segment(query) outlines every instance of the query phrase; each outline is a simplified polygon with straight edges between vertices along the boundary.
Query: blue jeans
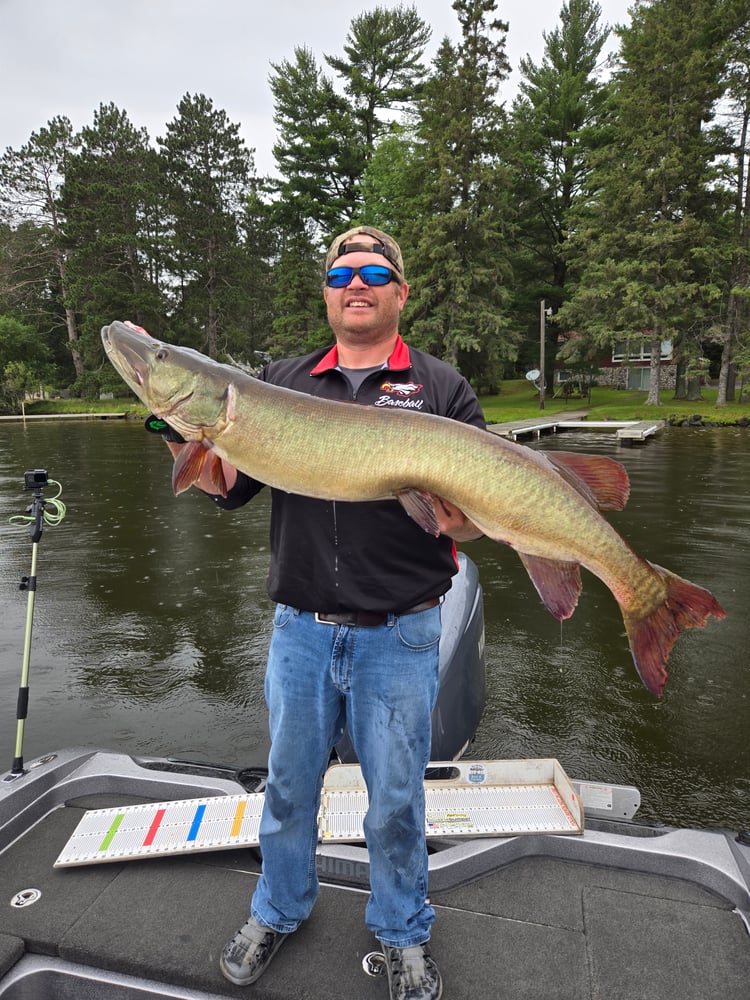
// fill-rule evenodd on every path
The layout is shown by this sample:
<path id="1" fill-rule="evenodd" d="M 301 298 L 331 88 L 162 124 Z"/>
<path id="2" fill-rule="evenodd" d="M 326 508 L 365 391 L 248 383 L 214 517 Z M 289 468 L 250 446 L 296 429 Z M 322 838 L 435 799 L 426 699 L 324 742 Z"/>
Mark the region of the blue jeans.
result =
<path id="1" fill-rule="evenodd" d="M 431 744 L 431 713 L 437 696 L 440 606 L 400 618 L 390 615 L 384 625 L 373 627 L 336 626 L 317 622 L 313 614 L 279 604 L 276 610 L 265 684 L 271 739 L 268 780 L 260 829 L 263 869 L 250 908 L 255 919 L 279 932 L 292 932 L 309 916 L 319 889 L 316 869 L 317 821 L 322 781 L 333 748 L 347 725 L 367 784 L 369 805 L 364 824 L 370 864 L 370 894 L 366 910 L 366 925 L 386 946 L 405 947 L 428 941 L 435 914 L 427 899 L 427 868 L 423 781 Z"/>

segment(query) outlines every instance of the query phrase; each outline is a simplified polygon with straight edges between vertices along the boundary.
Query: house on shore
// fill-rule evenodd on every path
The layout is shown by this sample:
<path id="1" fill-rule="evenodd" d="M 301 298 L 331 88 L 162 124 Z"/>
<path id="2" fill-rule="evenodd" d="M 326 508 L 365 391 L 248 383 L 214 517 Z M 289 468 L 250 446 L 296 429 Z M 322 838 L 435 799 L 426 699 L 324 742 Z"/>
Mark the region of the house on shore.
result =
<path id="1" fill-rule="evenodd" d="M 580 364 L 569 368 L 556 367 L 554 375 L 555 395 L 583 394 L 583 384 L 591 379 L 596 384 L 635 391 L 647 391 L 649 387 L 651 346 L 651 340 L 645 339 L 617 342 L 608 354 L 602 354 L 593 365 L 587 366 L 584 374 Z M 660 363 L 660 389 L 675 389 L 677 367 L 674 357 L 672 340 L 661 341 Z"/>

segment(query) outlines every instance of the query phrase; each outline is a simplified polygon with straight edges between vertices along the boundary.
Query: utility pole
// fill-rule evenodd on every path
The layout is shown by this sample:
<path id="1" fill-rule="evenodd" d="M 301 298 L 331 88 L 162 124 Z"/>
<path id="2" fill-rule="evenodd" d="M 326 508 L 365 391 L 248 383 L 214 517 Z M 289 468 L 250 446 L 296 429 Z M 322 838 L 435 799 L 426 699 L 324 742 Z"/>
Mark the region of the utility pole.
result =
<path id="1" fill-rule="evenodd" d="M 539 391 L 540 395 L 540 401 L 539 406 L 540 410 L 544 410 L 545 406 L 545 348 L 546 326 L 546 301 L 542 298 L 540 308 L 540 387 Z"/>

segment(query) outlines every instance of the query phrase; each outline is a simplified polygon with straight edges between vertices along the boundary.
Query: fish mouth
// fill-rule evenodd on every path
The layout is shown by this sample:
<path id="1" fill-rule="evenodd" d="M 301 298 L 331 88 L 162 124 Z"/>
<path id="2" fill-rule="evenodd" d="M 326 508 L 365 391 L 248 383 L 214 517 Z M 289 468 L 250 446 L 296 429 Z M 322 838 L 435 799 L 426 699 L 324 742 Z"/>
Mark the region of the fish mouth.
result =
<path id="1" fill-rule="evenodd" d="M 164 346 L 159 342 L 134 331 L 120 322 L 103 328 L 101 334 L 105 352 L 115 367 L 136 392 L 141 388 L 148 395 L 148 384 L 152 360 L 149 355 L 151 351 L 158 364 L 160 351 Z M 155 416 L 164 417 L 173 415 L 181 406 L 193 397 L 192 389 L 179 398 L 167 400 L 163 406 L 154 409 Z M 113 325 L 115 329 L 115 336 L 111 335 Z"/>
<path id="2" fill-rule="evenodd" d="M 145 385 L 146 376 L 148 368 L 148 364 L 145 358 L 140 354 L 125 344 L 118 349 L 122 359 L 128 366 L 135 381 L 142 387 Z"/>
<path id="3" fill-rule="evenodd" d="M 131 332 L 122 324 L 116 324 L 124 328 L 119 332 L 118 343 L 112 335 L 112 325 L 102 328 L 101 335 L 106 355 L 125 378 L 125 371 L 140 388 L 144 386 L 148 368 L 146 353 L 150 345 L 145 342 L 136 346 L 131 340 Z"/>

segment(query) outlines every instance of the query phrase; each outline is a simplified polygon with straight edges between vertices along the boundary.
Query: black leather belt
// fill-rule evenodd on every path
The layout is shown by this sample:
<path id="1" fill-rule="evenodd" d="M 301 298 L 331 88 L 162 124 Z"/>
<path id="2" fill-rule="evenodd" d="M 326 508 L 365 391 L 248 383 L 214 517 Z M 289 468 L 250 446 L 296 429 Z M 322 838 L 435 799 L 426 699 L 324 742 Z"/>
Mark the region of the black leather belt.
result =
<path id="1" fill-rule="evenodd" d="M 381 613 L 360 611 L 361 612 L 315 613 L 315 619 L 320 623 L 335 625 L 345 625 L 367 627 L 374 627 L 382 625 L 387 621 L 389 613 Z M 421 612 L 437 606 L 440 602 L 440 598 L 433 598 L 407 609 L 390 613 L 397 617 Z"/>

